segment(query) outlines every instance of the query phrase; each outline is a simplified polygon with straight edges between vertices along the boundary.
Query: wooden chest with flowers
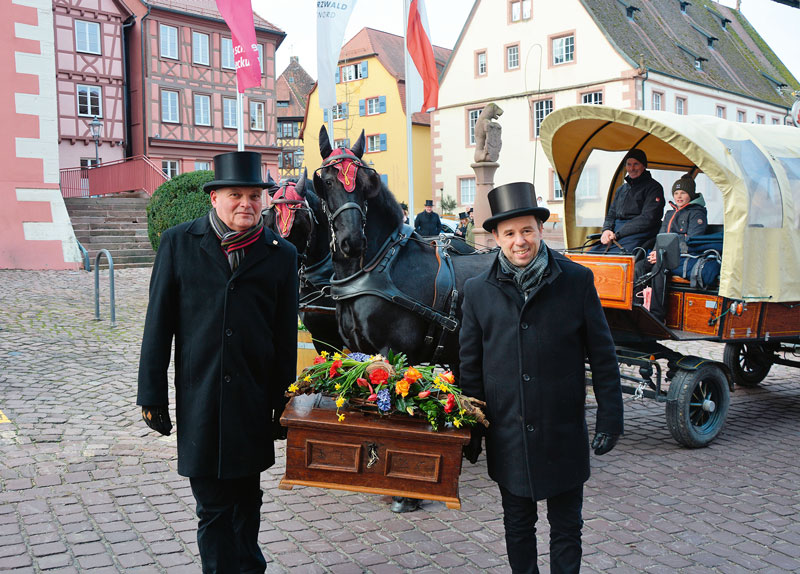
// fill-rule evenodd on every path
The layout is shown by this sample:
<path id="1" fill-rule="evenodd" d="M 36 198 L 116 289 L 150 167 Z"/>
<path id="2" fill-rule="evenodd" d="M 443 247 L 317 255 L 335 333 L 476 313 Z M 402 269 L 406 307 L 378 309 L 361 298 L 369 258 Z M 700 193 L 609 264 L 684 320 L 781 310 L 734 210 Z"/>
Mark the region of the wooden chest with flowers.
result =
<path id="1" fill-rule="evenodd" d="M 462 459 L 462 449 L 470 440 L 469 426 L 478 423 L 486 424 L 478 401 L 462 395 L 456 386 L 450 373 L 435 374 L 433 367 L 406 367 L 404 355 L 390 355 L 388 359 L 352 353 L 346 356 L 319 356 L 311 367 L 306 368 L 287 394 L 292 397 L 280 421 L 288 430 L 286 450 L 286 472 L 279 488 L 289 489 L 296 485 L 311 486 L 442 501 L 450 508 L 460 508 L 458 485 Z M 313 392 L 319 395 L 301 396 Z"/>

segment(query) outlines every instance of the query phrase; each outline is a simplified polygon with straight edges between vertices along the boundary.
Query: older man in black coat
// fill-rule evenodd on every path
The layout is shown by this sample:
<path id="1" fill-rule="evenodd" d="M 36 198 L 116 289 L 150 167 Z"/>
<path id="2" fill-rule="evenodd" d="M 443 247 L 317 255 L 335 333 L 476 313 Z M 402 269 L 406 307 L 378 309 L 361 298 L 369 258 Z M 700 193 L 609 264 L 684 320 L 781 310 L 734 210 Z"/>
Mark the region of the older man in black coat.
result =
<path id="1" fill-rule="evenodd" d="M 542 240 L 542 224 L 549 216 L 549 210 L 537 206 L 533 184 L 521 182 L 504 185 L 490 191 L 488 197 L 492 215 L 483 225 L 502 249 L 490 270 L 466 282 L 460 336 L 461 387 L 465 393 L 485 401 L 489 427 L 486 432 L 486 448 L 489 476 L 500 485 L 509 560 L 513 573 L 538 573 L 535 533 L 538 500 L 547 500 L 550 529 L 550 570 L 553 574 L 580 572 L 583 484 L 590 476 L 589 445 L 585 413 L 585 362 L 588 358 L 598 407 L 595 437 L 591 445 L 597 455 L 611 451 L 624 427 L 619 373 L 613 341 L 589 270 L 548 249 Z M 478 452 L 465 452 L 474 462 Z"/>
<path id="2" fill-rule="evenodd" d="M 172 428 L 168 412 L 168 369 L 173 338 L 175 342 L 175 385 L 179 474 L 189 477 L 199 516 L 198 542 L 204 573 L 263 573 L 267 566 L 258 544 L 261 502 L 260 473 L 275 462 L 273 439 L 278 433 L 284 391 L 296 376 L 297 292 L 296 249 L 261 223 L 262 182 L 260 153 L 236 152 L 214 157 L 216 180 L 206 184 L 213 208 L 208 215 L 172 228 L 163 233 L 151 277 L 150 294 L 140 358 L 138 398 L 146 424 L 166 436 Z"/>

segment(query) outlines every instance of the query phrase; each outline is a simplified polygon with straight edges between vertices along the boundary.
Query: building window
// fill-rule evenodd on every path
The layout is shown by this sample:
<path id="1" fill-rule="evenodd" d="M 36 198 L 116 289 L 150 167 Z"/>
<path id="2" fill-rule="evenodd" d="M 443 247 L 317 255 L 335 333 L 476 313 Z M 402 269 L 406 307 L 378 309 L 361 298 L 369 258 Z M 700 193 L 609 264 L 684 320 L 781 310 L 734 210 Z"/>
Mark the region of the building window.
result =
<path id="1" fill-rule="evenodd" d="M 756 117 L 756 124 L 765 124 L 765 119 L 764 115 L 757 114 Z"/>
<path id="2" fill-rule="evenodd" d="M 81 158 L 80 161 L 80 167 L 83 168 L 90 168 L 95 166 L 98 165 L 97 160 L 94 158 Z"/>
<path id="3" fill-rule="evenodd" d="M 178 92 L 169 90 L 161 90 L 161 121 L 164 123 L 179 123 L 179 117 L 178 100 L 179 102 Z"/>
<path id="4" fill-rule="evenodd" d="M 510 0 L 510 18 L 511 22 L 517 22 L 530 19 L 532 11 L 531 9 L 532 5 L 532 0 Z"/>
<path id="5" fill-rule="evenodd" d="M 737 110 L 737 122 L 742 123 L 746 123 L 746 112 L 742 110 Z"/>
<path id="6" fill-rule="evenodd" d="M 348 108 L 347 103 L 337 103 L 332 109 L 333 119 L 334 121 L 339 120 L 346 119 L 348 116 Z"/>
<path id="7" fill-rule="evenodd" d="M 250 101 L 250 129 L 257 131 L 264 131 L 264 102 L 254 101 Z"/>
<path id="8" fill-rule="evenodd" d="M 679 115 L 686 115 L 687 106 L 686 105 L 686 98 L 676 97 L 675 104 L 675 113 Z"/>
<path id="9" fill-rule="evenodd" d="M 475 203 L 476 179 L 472 177 L 459 178 L 459 184 L 460 204 L 465 205 L 470 205 Z"/>
<path id="10" fill-rule="evenodd" d="M 194 170 L 197 171 L 206 170 L 210 170 L 210 162 L 206 161 L 195 161 L 194 164 Z"/>
<path id="11" fill-rule="evenodd" d="M 555 200 L 563 200 L 563 192 L 560 180 L 556 171 L 552 169 L 553 183 L 553 189 L 552 198 Z"/>
<path id="12" fill-rule="evenodd" d="M 506 69 L 509 70 L 519 69 L 519 45 L 517 44 L 515 45 L 511 45 L 506 48 Z"/>
<path id="13" fill-rule="evenodd" d="M 178 175 L 178 160 L 162 160 L 161 164 L 163 172 L 167 177 L 172 178 Z"/>
<path id="14" fill-rule="evenodd" d="M 288 108 L 289 106 L 289 101 L 277 101 L 276 106 L 276 107 L 281 108 Z"/>
<path id="15" fill-rule="evenodd" d="M 361 79 L 365 77 L 364 73 L 364 67 L 361 65 L 365 62 L 359 62 L 359 63 L 347 65 L 340 68 L 340 82 L 347 82 L 356 80 Z"/>
<path id="16" fill-rule="evenodd" d="M 340 139 L 334 140 L 334 148 L 350 149 L 350 139 L 348 138 L 342 138 L 344 139 Z"/>
<path id="17" fill-rule="evenodd" d="M 479 116 L 482 110 L 480 109 L 475 109 L 468 112 L 468 137 L 469 145 L 475 145 L 475 126 L 477 122 Z"/>
<path id="18" fill-rule="evenodd" d="M 304 159 L 304 151 L 302 150 L 296 150 L 294 156 L 294 167 L 297 168 L 303 167 L 302 166 Z"/>
<path id="19" fill-rule="evenodd" d="M 545 100 L 541 100 L 534 102 L 534 133 L 535 137 L 539 137 L 541 124 L 545 117 L 553 111 L 553 99 L 547 99 Z"/>
<path id="20" fill-rule="evenodd" d="M 773 117 L 772 120 L 772 125 L 780 125 L 780 123 L 781 123 L 779 118 Z"/>
<path id="21" fill-rule="evenodd" d="M 662 110 L 662 98 L 663 94 L 659 92 L 652 92 L 652 109 L 658 111 Z"/>
<path id="22" fill-rule="evenodd" d="M 278 122 L 278 137 L 284 139 L 291 139 L 293 136 L 292 122 Z"/>
<path id="23" fill-rule="evenodd" d="M 238 128 L 238 122 L 237 103 L 236 99 L 230 98 L 223 98 L 223 127 L 228 128 Z"/>
<path id="24" fill-rule="evenodd" d="M 77 85 L 78 116 L 87 116 L 91 117 L 95 116 L 102 117 L 102 89 L 98 86 Z"/>
<path id="25" fill-rule="evenodd" d="M 195 94 L 193 99 L 194 101 L 194 121 L 195 125 L 207 126 L 211 126 L 210 115 L 210 96 Z"/>
<path id="26" fill-rule="evenodd" d="M 379 96 L 374 98 L 370 98 L 366 100 L 366 114 L 371 115 L 380 114 L 380 100 Z"/>
<path id="27" fill-rule="evenodd" d="M 192 44 L 193 64 L 209 65 L 209 38 L 208 34 L 193 32 L 192 35 Z"/>
<path id="28" fill-rule="evenodd" d="M 176 27 L 160 24 L 160 54 L 162 58 L 178 59 L 178 50 L 177 33 L 178 31 Z"/>
<path id="29" fill-rule="evenodd" d="M 558 65 L 574 61 L 574 34 L 559 38 L 552 39 L 552 52 L 553 56 L 552 63 L 554 65 Z"/>
<path id="30" fill-rule="evenodd" d="M 367 136 L 367 152 L 376 152 L 384 150 L 386 146 L 382 146 L 382 140 L 385 141 L 385 135 L 381 134 L 374 135 Z"/>
<path id="31" fill-rule="evenodd" d="M 101 54 L 100 29 L 99 23 L 95 22 L 88 22 L 79 20 L 75 20 L 76 51 L 95 54 Z"/>
<path id="32" fill-rule="evenodd" d="M 481 51 L 476 53 L 476 59 L 475 64 L 476 68 L 475 71 L 477 76 L 483 76 L 487 74 L 487 58 L 486 51 Z"/>
<path id="33" fill-rule="evenodd" d="M 720 105 L 716 106 L 716 117 L 724 119 L 726 118 L 726 108 L 723 106 L 718 106 Z"/>
<path id="34" fill-rule="evenodd" d="M 263 52 L 264 52 L 264 48 L 262 44 L 257 44 L 257 48 L 261 75 L 264 75 L 264 67 L 263 63 L 264 59 Z"/>
<path id="35" fill-rule="evenodd" d="M 223 37 L 221 39 L 221 67 L 225 69 L 235 69 L 235 62 L 233 50 L 232 39 Z"/>
<path id="36" fill-rule="evenodd" d="M 588 104 L 603 105 L 603 91 L 596 91 L 582 94 L 582 104 Z"/>

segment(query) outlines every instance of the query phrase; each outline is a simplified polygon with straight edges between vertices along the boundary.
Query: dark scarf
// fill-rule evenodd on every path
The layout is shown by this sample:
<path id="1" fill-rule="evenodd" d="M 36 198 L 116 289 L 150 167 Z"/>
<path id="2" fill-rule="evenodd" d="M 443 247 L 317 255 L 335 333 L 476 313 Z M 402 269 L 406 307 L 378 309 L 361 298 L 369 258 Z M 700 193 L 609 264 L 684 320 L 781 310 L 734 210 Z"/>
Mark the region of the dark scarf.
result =
<path id="1" fill-rule="evenodd" d="M 214 232 L 220 240 L 222 249 L 226 254 L 232 271 L 236 270 L 245 256 L 246 252 L 246 248 L 255 243 L 260 236 L 263 230 L 263 218 L 260 216 L 258 222 L 250 228 L 242 231 L 233 231 L 220 219 L 215 209 L 213 207 L 209 213 L 209 221 Z"/>
<path id="2" fill-rule="evenodd" d="M 498 257 L 501 268 L 504 273 L 512 277 L 517 287 L 526 300 L 531 290 L 540 284 L 548 265 L 548 249 L 542 239 L 537 253 L 533 260 L 523 268 L 518 267 L 509 262 L 501 250 Z"/>

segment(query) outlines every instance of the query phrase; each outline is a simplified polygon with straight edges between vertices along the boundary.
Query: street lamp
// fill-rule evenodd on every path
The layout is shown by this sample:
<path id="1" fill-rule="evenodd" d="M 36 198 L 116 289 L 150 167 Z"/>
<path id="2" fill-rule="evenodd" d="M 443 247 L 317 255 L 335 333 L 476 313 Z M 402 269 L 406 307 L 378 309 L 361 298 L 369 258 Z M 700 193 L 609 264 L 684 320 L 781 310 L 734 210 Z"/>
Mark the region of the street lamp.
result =
<path id="1" fill-rule="evenodd" d="M 99 165 L 99 142 L 100 134 L 103 124 L 98 118 L 98 116 L 94 116 L 93 120 L 88 124 L 93 139 L 95 143 L 96 159 L 95 166 Z"/>

